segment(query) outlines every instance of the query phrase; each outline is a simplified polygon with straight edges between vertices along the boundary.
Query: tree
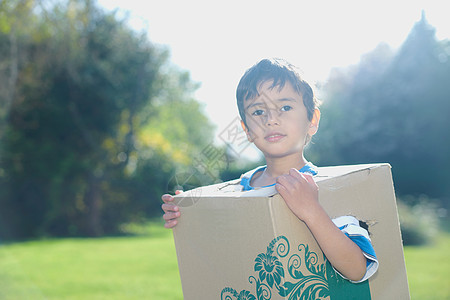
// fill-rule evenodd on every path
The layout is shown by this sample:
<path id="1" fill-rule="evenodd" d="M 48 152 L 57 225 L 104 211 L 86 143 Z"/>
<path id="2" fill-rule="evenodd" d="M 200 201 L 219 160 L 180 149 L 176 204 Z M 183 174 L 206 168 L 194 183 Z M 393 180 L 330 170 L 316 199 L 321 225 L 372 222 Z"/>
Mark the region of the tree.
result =
<path id="1" fill-rule="evenodd" d="M 397 53 L 382 44 L 372 52 L 364 56 L 359 64 L 346 70 L 334 70 L 324 88 L 324 103 L 322 109 L 323 120 L 317 137 L 310 150 L 321 164 L 344 164 L 378 162 L 389 162 L 393 167 L 394 180 L 399 194 L 426 194 L 448 200 L 450 193 L 447 183 L 450 178 L 445 170 L 450 167 L 450 142 L 446 137 L 450 122 L 446 115 L 449 110 L 450 88 L 448 84 L 450 78 L 449 41 L 436 41 L 434 28 L 428 23 L 423 15 L 421 20 L 415 24 L 408 37 Z"/>
<path id="2" fill-rule="evenodd" d="M 1 6 L 2 16 L 0 36 L 0 51 L 7 54 L 2 62 L 5 71 L 0 76 L 13 79 L 7 88 L 1 85 L 2 104 L 1 111 L 5 117 L 2 126 L 0 180 L 1 189 L 0 210 L 0 236 L 25 237 L 44 235 L 85 235 L 96 236 L 117 232 L 120 224 L 135 218 L 137 214 L 147 216 L 151 214 L 147 201 L 160 195 L 177 164 L 173 153 L 165 153 L 159 145 L 144 143 L 146 130 L 158 115 L 152 101 L 156 99 L 166 99 L 168 93 L 202 116 L 200 109 L 193 100 L 188 104 L 183 98 L 192 92 L 188 87 L 192 84 L 188 74 L 169 68 L 167 51 L 148 42 L 146 34 L 133 31 L 113 13 L 105 13 L 91 1 L 70 0 L 53 3 L 46 1 L 11 1 Z M 14 31 L 13 26 L 25 15 L 29 16 L 25 24 Z M 204 125 L 208 121 L 203 117 L 198 126 Z M 177 78 L 172 85 L 168 83 L 169 78 Z M 200 137 L 191 143 L 199 143 Z"/>

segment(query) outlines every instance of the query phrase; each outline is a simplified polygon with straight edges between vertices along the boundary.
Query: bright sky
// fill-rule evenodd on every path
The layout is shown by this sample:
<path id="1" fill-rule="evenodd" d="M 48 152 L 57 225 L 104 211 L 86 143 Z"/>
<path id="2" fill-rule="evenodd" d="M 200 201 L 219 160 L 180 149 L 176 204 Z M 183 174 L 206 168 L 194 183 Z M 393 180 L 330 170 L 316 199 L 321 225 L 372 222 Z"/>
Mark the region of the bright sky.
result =
<path id="1" fill-rule="evenodd" d="M 332 67 L 342 67 L 357 63 L 362 55 L 373 50 L 380 42 L 385 42 L 395 49 L 401 45 L 415 23 L 420 20 L 423 8 L 428 22 L 437 29 L 436 33 L 439 40 L 450 38 L 450 21 L 446 0 L 406 1 L 385 0 L 369 1 L 360 0 L 342 1 L 301 1 L 247 1 L 243 0 L 215 1 L 197 0 L 183 1 L 102 0 L 98 0 L 99 4 L 108 9 L 118 8 L 130 12 L 132 27 L 147 29 L 151 42 L 168 46 L 171 53 L 171 61 L 183 69 L 189 71 L 193 80 L 202 83 L 194 97 L 205 105 L 205 110 L 209 117 L 217 126 L 217 132 L 222 131 L 238 114 L 235 102 L 235 90 L 238 82 L 245 70 L 264 57 L 282 57 L 299 67 L 310 82 L 325 81 Z"/>

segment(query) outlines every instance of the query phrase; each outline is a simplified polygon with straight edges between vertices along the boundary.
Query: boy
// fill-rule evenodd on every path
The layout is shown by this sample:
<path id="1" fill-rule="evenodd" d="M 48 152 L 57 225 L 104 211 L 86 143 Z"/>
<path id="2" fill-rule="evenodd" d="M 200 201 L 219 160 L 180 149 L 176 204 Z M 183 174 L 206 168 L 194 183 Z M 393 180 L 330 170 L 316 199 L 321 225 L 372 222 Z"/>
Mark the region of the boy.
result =
<path id="1" fill-rule="evenodd" d="M 378 265 L 374 251 L 367 233 L 355 218 L 346 216 L 331 220 L 318 201 L 318 187 L 312 177 L 317 174 L 316 167 L 307 161 L 303 155 L 304 148 L 313 135 L 317 132 L 320 118 L 320 112 L 312 90 L 308 83 L 302 80 L 292 65 L 282 60 L 276 59 L 271 60 L 265 59 L 248 69 L 239 82 L 236 95 L 242 126 L 248 138 L 264 155 L 267 165 L 245 173 L 240 179 L 243 191 L 273 185 L 294 214 L 306 224 L 333 267 L 345 278 L 355 282 L 364 281 L 376 272 Z M 173 197 L 167 194 L 162 196 L 164 203 L 161 207 L 164 211 L 165 227 L 172 228 L 177 224 L 177 219 L 180 215 L 179 208 L 172 203 Z"/>

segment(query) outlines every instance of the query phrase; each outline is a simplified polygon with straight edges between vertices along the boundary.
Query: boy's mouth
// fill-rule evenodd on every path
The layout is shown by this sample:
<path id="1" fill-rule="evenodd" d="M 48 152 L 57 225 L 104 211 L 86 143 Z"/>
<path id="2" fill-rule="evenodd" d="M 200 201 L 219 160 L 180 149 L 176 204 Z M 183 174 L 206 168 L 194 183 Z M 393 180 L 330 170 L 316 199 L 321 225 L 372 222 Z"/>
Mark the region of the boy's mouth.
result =
<path id="1" fill-rule="evenodd" d="M 274 132 L 273 133 L 269 133 L 269 134 L 265 136 L 265 140 L 267 140 L 269 142 L 276 142 L 280 140 L 286 136 L 286 135 L 280 133 Z"/>

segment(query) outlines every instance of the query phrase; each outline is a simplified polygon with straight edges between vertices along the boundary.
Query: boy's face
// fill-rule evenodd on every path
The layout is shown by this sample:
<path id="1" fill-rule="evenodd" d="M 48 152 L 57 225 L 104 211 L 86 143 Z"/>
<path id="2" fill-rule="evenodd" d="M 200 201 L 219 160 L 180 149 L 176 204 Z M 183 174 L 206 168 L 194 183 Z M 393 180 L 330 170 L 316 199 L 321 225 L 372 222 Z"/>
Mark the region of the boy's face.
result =
<path id="1" fill-rule="evenodd" d="M 290 83 L 287 82 L 281 91 L 277 86 L 270 90 L 269 88 L 273 82 L 269 81 L 262 84 L 259 90 L 260 96 L 254 99 L 245 100 L 245 111 L 247 127 L 243 126 L 249 140 L 255 144 L 263 153 L 266 158 L 279 158 L 295 154 L 302 153 L 308 135 L 311 136 L 317 132 L 320 114 L 317 109 L 311 122 L 308 120 L 306 107 L 304 106 L 302 96 L 295 91 Z"/>

